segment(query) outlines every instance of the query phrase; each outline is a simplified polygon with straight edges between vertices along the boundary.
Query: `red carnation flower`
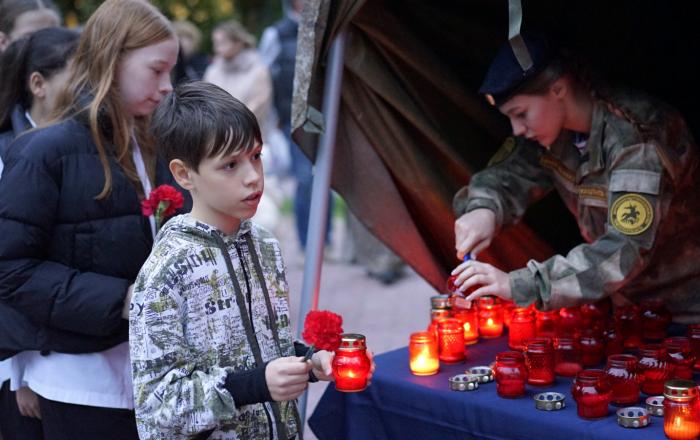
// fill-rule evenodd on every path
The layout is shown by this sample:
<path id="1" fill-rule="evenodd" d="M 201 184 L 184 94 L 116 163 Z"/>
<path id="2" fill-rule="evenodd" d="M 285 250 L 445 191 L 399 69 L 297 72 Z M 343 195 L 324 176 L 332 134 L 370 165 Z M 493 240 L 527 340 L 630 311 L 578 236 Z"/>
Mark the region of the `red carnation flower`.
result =
<path id="1" fill-rule="evenodd" d="M 341 340 L 341 334 L 343 333 L 342 324 L 342 316 L 329 311 L 311 311 L 306 315 L 302 336 L 306 342 L 321 350 L 334 351 L 339 347 Z"/>
<path id="2" fill-rule="evenodd" d="M 184 201 L 183 195 L 177 189 L 170 185 L 165 184 L 159 186 L 150 192 L 150 196 L 141 202 L 142 214 L 146 216 L 154 215 L 156 223 L 156 229 L 159 229 L 165 219 L 173 215 L 178 209 L 182 208 Z"/>

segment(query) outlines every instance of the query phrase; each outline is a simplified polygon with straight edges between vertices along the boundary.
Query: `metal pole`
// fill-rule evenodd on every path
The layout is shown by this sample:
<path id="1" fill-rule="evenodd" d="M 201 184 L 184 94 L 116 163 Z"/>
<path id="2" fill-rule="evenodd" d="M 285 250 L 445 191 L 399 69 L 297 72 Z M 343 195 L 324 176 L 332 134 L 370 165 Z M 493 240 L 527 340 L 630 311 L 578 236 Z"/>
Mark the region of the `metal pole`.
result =
<path id="1" fill-rule="evenodd" d="M 335 37 L 330 50 L 325 79 L 323 105 L 322 109 L 325 120 L 325 129 L 321 136 L 314 169 L 311 203 L 309 218 L 306 252 L 299 316 L 297 323 L 297 338 L 301 339 L 304 319 L 309 310 L 318 308 L 319 289 L 323 251 L 327 225 L 328 198 L 335 144 L 342 79 L 346 34 L 344 29 Z M 299 399 L 299 409 L 303 431 L 306 417 L 307 391 Z"/>

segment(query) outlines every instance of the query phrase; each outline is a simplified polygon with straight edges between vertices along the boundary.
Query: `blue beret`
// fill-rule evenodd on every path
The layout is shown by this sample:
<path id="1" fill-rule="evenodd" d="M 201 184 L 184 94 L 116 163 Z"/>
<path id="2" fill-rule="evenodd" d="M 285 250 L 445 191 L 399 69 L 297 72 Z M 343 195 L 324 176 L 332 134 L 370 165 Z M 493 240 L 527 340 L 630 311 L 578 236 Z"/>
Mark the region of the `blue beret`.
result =
<path id="1" fill-rule="evenodd" d="M 532 64 L 527 70 L 523 70 L 514 53 L 510 41 L 503 44 L 490 66 L 479 90 L 480 94 L 485 94 L 491 104 L 499 106 L 515 95 L 518 89 L 530 79 L 542 71 L 555 57 L 556 52 L 548 40 L 542 34 L 529 34 L 521 33 L 522 37 L 532 60 Z"/>

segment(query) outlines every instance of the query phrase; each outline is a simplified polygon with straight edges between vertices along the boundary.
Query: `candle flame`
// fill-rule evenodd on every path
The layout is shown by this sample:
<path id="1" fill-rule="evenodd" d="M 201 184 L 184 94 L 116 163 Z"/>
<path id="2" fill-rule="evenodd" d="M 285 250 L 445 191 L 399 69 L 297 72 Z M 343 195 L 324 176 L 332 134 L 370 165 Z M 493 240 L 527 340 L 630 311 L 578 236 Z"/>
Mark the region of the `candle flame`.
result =
<path id="1" fill-rule="evenodd" d="M 487 323 L 487 325 L 491 326 L 494 325 L 493 319 L 492 318 L 488 318 Z"/>
<path id="2" fill-rule="evenodd" d="M 469 332 L 471 329 L 470 323 L 469 322 L 465 322 L 464 324 L 464 328 L 465 332 Z"/>

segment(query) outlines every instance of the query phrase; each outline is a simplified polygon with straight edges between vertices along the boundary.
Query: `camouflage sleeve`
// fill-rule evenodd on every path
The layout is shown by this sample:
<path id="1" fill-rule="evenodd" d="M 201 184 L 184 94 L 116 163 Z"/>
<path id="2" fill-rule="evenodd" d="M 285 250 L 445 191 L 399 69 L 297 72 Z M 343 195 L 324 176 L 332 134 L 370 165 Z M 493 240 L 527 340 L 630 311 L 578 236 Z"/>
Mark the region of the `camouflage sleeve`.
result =
<path id="1" fill-rule="evenodd" d="M 489 167 L 473 176 L 468 187 L 461 189 L 455 196 L 453 202 L 453 208 L 457 217 L 479 208 L 488 208 L 496 213 L 497 229 L 517 222 L 522 216 L 529 205 L 542 197 L 553 188 L 548 173 L 540 167 L 539 160 L 541 147 L 522 138 L 509 137 L 490 161 Z"/>
<path id="2" fill-rule="evenodd" d="M 668 211 L 674 193 L 669 179 L 665 179 L 662 165 L 655 146 L 651 144 L 639 144 L 621 149 L 610 157 L 610 175 L 606 232 L 592 243 L 579 245 L 571 250 L 566 257 L 558 255 L 543 262 L 530 261 L 525 268 L 510 273 L 510 284 L 515 302 L 522 306 L 535 302 L 539 309 L 548 310 L 589 302 L 609 295 L 622 288 L 648 265 L 658 226 Z"/>
<path id="3" fill-rule="evenodd" d="M 132 301 L 133 307 L 130 318 L 130 341 L 136 416 L 141 437 L 150 439 L 173 438 L 178 435 L 191 435 L 234 422 L 237 413 L 233 397 L 225 388 L 225 381 L 232 368 L 213 367 L 203 371 L 188 348 L 183 329 L 183 317 L 186 313 L 176 287 L 172 290 L 137 280 Z"/>

